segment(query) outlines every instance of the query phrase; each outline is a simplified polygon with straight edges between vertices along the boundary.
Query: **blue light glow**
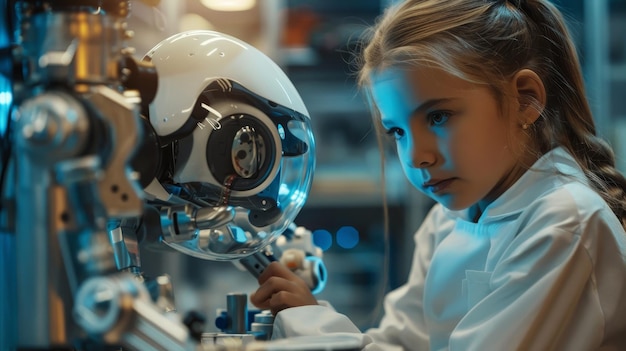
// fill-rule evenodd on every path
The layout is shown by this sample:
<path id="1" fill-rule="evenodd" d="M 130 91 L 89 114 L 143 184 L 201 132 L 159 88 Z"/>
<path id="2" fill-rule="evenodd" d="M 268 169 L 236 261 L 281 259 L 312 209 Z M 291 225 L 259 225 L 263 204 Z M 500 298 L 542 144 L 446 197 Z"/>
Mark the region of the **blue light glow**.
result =
<path id="1" fill-rule="evenodd" d="M 12 101 L 11 82 L 5 77 L 0 74 L 0 135 L 4 135 L 6 129 L 7 121 L 9 117 L 10 106 Z"/>
<path id="2" fill-rule="evenodd" d="M 332 241 L 333 241 L 331 233 L 328 231 L 323 229 L 319 229 L 312 232 L 313 239 L 313 243 L 323 251 L 325 251 L 329 249 L 332 245 Z"/>
<path id="3" fill-rule="evenodd" d="M 343 226 L 337 231 L 336 236 L 336 240 L 338 245 L 343 248 L 348 249 L 352 249 L 358 244 L 359 240 L 359 233 L 357 229 L 351 226 Z"/>
<path id="4" fill-rule="evenodd" d="M 12 100 L 12 95 L 10 91 L 4 91 L 0 92 L 0 105 L 10 105 L 10 104 Z"/>

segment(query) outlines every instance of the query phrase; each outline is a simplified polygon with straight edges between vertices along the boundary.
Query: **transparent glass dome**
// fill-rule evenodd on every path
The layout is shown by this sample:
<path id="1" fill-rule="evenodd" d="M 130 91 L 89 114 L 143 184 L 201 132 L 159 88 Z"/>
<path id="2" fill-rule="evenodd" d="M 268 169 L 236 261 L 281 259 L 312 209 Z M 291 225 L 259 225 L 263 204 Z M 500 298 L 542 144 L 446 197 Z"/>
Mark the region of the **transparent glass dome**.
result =
<path id="1" fill-rule="evenodd" d="M 210 209 L 214 213 L 219 212 L 221 219 L 199 223 L 193 234 L 184 240 L 174 240 L 164 235 L 162 242 L 189 255 L 212 260 L 229 260 L 242 258 L 264 248 L 279 236 L 295 218 L 305 203 L 310 189 L 315 163 L 315 146 L 309 114 L 299 94 L 284 72 L 266 55 L 239 39 L 215 31 L 190 31 L 177 34 L 164 40 L 148 52 L 145 58 L 155 65 L 159 80 L 157 95 L 149 107 L 149 121 L 159 138 L 167 141 L 172 153 L 172 175 L 158 180 L 166 191 L 193 204 L 197 210 Z M 163 211 L 176 204 L 159 201 L 154 204 Z M 167 220 L 177 221 L 177 217 Z"/>

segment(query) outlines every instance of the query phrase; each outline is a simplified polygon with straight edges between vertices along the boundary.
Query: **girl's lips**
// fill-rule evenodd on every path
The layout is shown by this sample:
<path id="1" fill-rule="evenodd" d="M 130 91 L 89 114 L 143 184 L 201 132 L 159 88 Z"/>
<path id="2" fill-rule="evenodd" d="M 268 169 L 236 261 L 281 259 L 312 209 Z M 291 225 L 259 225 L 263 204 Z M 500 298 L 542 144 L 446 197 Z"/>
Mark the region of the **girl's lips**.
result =
<path id="1" fill-rule="evenodd" d="M 450 178 L 439 181 L 430 182 L 424 185 L 425 190 L 429 191 L 433 193 L 437 193 L 442 191 L 449 187 L 449 185 L 456 179 L 454 178 Z"/>

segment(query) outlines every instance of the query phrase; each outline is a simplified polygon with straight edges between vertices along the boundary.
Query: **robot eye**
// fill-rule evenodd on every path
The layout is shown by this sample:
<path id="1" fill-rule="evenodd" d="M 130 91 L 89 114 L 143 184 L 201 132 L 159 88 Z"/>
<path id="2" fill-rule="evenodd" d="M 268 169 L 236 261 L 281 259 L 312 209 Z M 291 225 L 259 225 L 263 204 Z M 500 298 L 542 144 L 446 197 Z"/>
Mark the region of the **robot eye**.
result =
<path id="1" fill-rule="evenodd" d="M 254 128 L 250 126 L 244 126 L 237 131 L 233 139 L 231 154 L 231 159 L 232 165 L 236 173 L 241 177 L 246 178 L 250 178 L 256 175 L 262 165 L 265 158 L 265 142 L 262 136 L 257 134 Z"/>
<path id="2" fill-rule="evenodd" d="M 258 187 L 265 183 L 275 165 L 279 160 L 281 153 L 276 148 L 271 130 L 272 125 L 267 125 L 257 117 L 246 113 L 226 116 L 220 120 L 221 127 L 217 130 L 213 130 L 208 136 L 206 154 L 207 164 L 213 176 L 219 184 L 223 184 L 227 180 L 233 178 L 232 190 L 239 191 L 247 191 Z"/>

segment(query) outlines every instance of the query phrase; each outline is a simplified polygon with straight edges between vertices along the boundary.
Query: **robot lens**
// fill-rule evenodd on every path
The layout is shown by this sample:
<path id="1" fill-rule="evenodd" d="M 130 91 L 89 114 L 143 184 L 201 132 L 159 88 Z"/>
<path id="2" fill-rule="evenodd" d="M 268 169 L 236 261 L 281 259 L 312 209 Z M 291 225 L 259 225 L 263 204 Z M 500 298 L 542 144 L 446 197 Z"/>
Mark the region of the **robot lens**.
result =
<path id="1" fill-rule="evenodd" d="M 236 133 L 233 142 L 231 152 L 231 159 L 232 165 L 236 173 L 241 177 L 246 178 L 250 178 L 256 175 L 259 171 L 259 167 L 263 164 L 265 153 L 265 142 L 262 137 L 255 132 L 255 129 L 249 126 L 244 126 Z"/>
<path id="2" fill-rule="evenodd" d="M 209 168 L 216 180 L 222 184 L 229 179 L 235 178 L 232 184 L 232 190 L 244 191 L 256 188 L 265 181 L 274 165 L 277 150 L 275 150 L 271 133 L 263 123 L 253 116 L 244 114 L 230 116 L 220 120 L 221 128 L 215 131 L 209 136 L 206 155 Z"/>

